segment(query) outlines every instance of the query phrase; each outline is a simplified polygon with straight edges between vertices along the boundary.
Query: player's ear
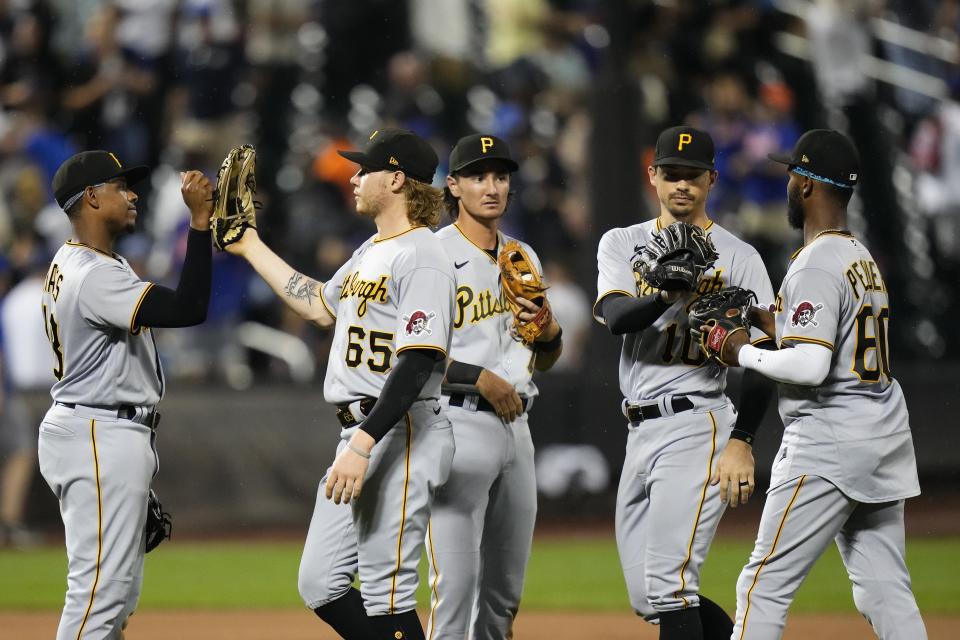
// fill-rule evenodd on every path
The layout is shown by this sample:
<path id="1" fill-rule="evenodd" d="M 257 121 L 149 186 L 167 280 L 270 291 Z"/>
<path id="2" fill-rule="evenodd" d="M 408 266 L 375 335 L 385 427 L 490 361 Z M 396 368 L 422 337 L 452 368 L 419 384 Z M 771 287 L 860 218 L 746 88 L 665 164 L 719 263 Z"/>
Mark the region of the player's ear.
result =
<path id="1" fill-rule="evenodd" d="M 647 169 L 648 173 L 649 181 L 652 186 L 656 186 L 656 179 L 655 181 L 656 174 L 656 168 L 653 166 L 648 166 Z"/>
<path id="2" fill-rule="evenodd" d="M 808 177 L 804 176 L 800 185 L 801 195 L 805 198 L 810 197 L 814 189 L 814 180 Z"/>
<path id="3" fill-rule="evenodd" d="M 84 198 L 92 209 L 99 209 L 100 205 L 99 198 L 96 189 L 91 186 L 87 186 L 84 191 Z"/>
<path id="4" fill-rule="evenodd" d="M 711 189 L 715 186 L 718 180 L 718 175 L 719 175 L 717 171 L 713 170 L 708 172 L 709 179 L 708 184 L 708 188 Z"/>
<path id="5" fill-rule="evenodd" d="M 390 185 L 390 189 L 395 193 L 399 193 L 402 189 L 407 177 L 405 173 L 401 171 L 395 171 L 392 175 Z"/>
<path id="6" fill-rule="evenodd" d="M 457 198 L 461 198 L 461 193 L 457 179 L 452 175 L 448 175 L 446 178 L 446 183 L 447 187 L 452 195 Z"/>

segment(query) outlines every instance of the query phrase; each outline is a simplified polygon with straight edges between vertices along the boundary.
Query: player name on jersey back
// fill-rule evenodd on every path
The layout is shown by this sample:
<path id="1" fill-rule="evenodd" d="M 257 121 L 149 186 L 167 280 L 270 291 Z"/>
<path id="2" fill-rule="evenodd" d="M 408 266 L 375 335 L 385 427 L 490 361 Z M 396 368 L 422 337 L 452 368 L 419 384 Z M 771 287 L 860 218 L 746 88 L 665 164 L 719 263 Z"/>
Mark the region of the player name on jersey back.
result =
<path id="1" fill-rule="evenodd" d="M 400 234 L 382 239 L 374 237 L 366 241 L 323 287 L 321 300 L 336 321 L 324 386 L 325 400 L 330 403 L 340 404 L 366 397 L 378 397 L 387 375 L 402 351 L 412 348 L 431 350 L 439 353 L 437 364 L 420 394 L 420 399 L 439 398 L 440 383 L 444 375 L 450 339 L 450 327 L 454 313 L 454 281 L 453 268 L 434 234 L 425 227 L 416 227 Z"/>

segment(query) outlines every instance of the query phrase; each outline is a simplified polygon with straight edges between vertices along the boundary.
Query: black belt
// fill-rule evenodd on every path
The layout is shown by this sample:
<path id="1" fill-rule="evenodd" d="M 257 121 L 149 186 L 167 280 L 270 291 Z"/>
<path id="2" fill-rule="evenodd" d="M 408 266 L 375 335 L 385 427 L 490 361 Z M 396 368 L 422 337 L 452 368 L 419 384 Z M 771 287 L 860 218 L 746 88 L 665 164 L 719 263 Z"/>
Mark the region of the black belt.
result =
<path id="1" fill-rule="evenodd" d="M 363 415 L 358 417 L 354 415 L 350 408 L 351 403 L 343 404 L 337 406 L 336 415 L 341 424 L 345 428 L 349 428 L 358 424 L 369 414 L 376 402 L 376 398 L 367 397 L 360 400 L 360 410 Z"/>
<path id="2" fill-rule="evenodd" d="M 467 403 L 467 399 L 474 396 L 475 394 L 453 393 L 449 395 L 449 406 L 462 407 Z M 482 395 L 476 394 L 477 400 L 476 411 L 484 411 L 496 413 L 496 410 Z M 521 397 L 524 413 L 528 410 L 532 404 L 532 398 Z"/>
<path id="3" fill-rule="evenodd" d="M 111 412 L 115 412 L 117 417 L 129 420 L 134 420 L 138 412 L 138 407 L 133 405 L 121 405 L 118 407 L 94 406 L 89 407 L 93 409 Z M 154 428 L 158 426 L 160 418 L 160 413 L 156 409 L 146 414 L 143 421 L 144 424 Z M 71 409 L 75 409 L 77 405 L 74 403 L 69 403 L 57 401 L 55 404 Z"/>
<path id="4" fill-rule="evenodd" d="M 626 411 L 628 419 L 631 423 L 639 423 L 645 420 L 657 419 L 663 415 L 658 404 L 653 403 L 639 406 L 628 406 Z M 694 408 L 693 402 L 684 396 L 682 397 L 672 397 L 671 404 L 674 414 L 686 411 Z"/>

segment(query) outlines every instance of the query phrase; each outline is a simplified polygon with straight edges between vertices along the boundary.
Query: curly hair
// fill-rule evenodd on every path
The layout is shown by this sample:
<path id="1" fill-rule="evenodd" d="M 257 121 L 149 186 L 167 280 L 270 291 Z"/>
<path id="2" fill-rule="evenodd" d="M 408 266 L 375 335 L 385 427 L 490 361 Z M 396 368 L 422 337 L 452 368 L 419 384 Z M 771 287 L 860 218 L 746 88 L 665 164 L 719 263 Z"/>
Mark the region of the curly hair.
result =
<path id="1" fill-rule="evenodd" d="M 405 196 L 407 204 L 407 213 L 409 221 L 416 225 L 423 225 L 434 227 L 439 224 L 441 215 L 441 206 L 443 202 L 443 192 L 428 184 L 409 178 L 403 184 L 401 191 Z"/>
<path id="2" fill-rule="evenodd" d="M 457 220 L 459 213 L 459 199 L 452 194 L 448 186 L 443 187 L 443 208 L 447 213 L 451 220 Z"/>

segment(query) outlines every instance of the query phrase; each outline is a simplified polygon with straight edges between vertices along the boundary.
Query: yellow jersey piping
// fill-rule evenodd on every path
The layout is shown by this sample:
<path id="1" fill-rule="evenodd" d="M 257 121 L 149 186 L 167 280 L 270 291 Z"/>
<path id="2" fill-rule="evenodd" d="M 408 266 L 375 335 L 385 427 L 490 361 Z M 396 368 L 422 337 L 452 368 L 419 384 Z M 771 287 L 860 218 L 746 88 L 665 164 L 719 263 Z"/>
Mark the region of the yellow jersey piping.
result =
<path id="1" fill-rule="evenodd" d="M 96 484 L 97 496 L 98 517 L 97 532 L 97 555 L 94 581 L 87 608 L 80 626 L 78 630 L 76 638 L 80 640 L 90 613 L 92 609 L 96 591 L 98 585 L 100 574 L 103 543 L 103 514 L 99 464 L 95 433 L 95 419 L 91 419 L 90 424 L 90 428 Z"/>
<path id="2" fill-rule="evenodd" d="M 404 481 L 400 528 L 398 536 L 397 551 L 397 561 L 391 583 L 391 588 L 389 604 L 389 615 L 395 614 L 395 607 L 396 583 L 402 562 L 402 545 L 406 516 L 406 511 L 410 471 L 410 463 L 412 443 L 412 426 L 409 413 L 405 414 L 406 430 L 405 472 Z"/>
<path id="3" fill-rule="evenodd" d="M 751 605 L 751 595 L 758 581 L 759 576 L 762 569 L 774 553 L 789 513 L 796 500 L 800 490 L 804 483 L 806 475 L 801 476 L 798 484 L 788 504 L 780 523 L 770 551 L 763 559 L 758 567 L 750 588 L 747 593 L 746 598 L 747 603 L 745 611 L 739 640 L 743 639 L 745 632 Z"/>

